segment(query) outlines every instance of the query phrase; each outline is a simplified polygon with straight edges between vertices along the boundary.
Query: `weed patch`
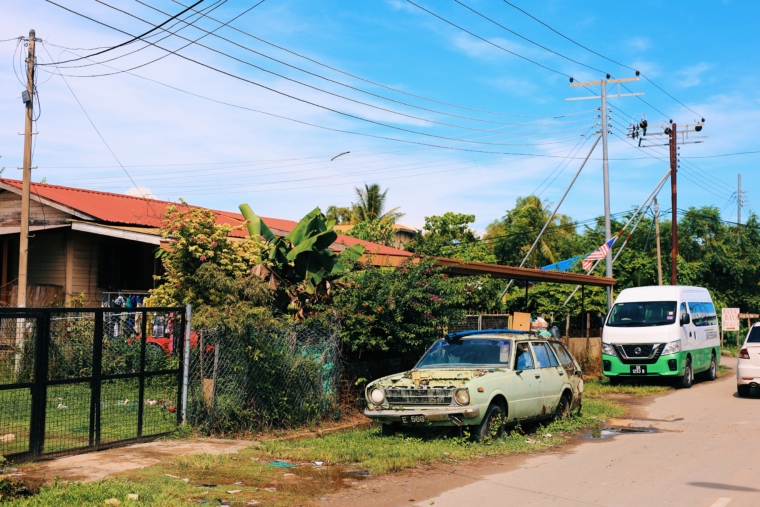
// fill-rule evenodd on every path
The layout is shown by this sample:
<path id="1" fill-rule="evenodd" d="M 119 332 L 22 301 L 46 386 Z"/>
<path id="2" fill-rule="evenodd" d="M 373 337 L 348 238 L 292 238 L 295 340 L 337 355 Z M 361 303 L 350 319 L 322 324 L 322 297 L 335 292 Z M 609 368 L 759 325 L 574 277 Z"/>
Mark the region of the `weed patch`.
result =
<path id="1" fill-rule="evenodd" d="M 607 377 L 602 377 L 598 379 L 585 382 L 584 387 L 584 396 L 588 399 L 600 399 L 610 394 L 624 394 L 634 396 L 646 396 L 664 393 L 675 389 L 668 380 L 656 379 L 642 379 L 636 382 L 626 382 L 616 385 L 612 385 Z"/>

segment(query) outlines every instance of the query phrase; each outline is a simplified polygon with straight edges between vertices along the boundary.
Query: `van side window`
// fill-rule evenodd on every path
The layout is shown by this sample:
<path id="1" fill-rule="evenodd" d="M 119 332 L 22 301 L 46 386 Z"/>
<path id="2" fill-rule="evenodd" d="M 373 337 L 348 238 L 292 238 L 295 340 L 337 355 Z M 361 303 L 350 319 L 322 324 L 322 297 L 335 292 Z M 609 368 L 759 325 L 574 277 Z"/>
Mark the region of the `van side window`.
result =
<path id="1" fill-rule="evenodd" d="M 689 311 L 694 325 L 700 327 L 713 325 L 717 325 L 717 315 L 713 304 L 706 302 L 690 302 L 688 305 Z"/>

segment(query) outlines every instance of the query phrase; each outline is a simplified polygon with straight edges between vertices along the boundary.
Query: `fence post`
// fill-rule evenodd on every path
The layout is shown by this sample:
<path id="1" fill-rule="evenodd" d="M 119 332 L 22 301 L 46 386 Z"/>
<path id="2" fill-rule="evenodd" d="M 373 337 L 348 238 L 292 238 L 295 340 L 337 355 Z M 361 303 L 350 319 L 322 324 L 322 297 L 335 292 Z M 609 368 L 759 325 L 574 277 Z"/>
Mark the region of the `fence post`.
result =
<path id="1" fill-rule="evenodd" d="M 191 305 L 187 303 L 186 308 L 186 323 L 184 348 L 182 392 L 182 424 L 186 424 L 187 416 L 188 388 L 189 378 L 190 348 L 191 324 L 191 316 L 192 312 Z"/>

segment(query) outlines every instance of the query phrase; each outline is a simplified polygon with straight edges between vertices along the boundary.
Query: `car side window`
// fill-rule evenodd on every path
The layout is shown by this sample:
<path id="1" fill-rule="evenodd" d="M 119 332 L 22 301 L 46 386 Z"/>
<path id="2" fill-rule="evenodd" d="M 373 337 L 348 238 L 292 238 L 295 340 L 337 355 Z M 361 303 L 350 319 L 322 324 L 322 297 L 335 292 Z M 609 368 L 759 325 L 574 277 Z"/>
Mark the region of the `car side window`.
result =
<path id="1" fill-rule="evenodd" d="M 550 364 L 553 367 L 558 367 L 559 365 L 557 358 L 548 343 L 545 343 L 546 348 L 548 353 Z"/>
<path id="2" fill-rule="evenodd" d="M 532 343 L 534 351 L 536 358 L 537 366 L 540 368 L 548 368 L 552 366 L 550 358 L 550 351 L 549 351 L 546 343 L 537 343 Z"/>
<path id="3" fill-rule="evenodd" d="M 562 365 L 567 365 L 572 364 L 572 359 L 568 352 L 567 352 L 562 344 L 558 343 L 550 343 L 550 345 L 556 353 Z"/>
<path id="4" fill-rule="evenodd" d="M 515 362 L 515 370 L 519 370 L 534 369 L 533 358 L 529 346 L 527 342 L 517 343 L 516 347 Z"/>

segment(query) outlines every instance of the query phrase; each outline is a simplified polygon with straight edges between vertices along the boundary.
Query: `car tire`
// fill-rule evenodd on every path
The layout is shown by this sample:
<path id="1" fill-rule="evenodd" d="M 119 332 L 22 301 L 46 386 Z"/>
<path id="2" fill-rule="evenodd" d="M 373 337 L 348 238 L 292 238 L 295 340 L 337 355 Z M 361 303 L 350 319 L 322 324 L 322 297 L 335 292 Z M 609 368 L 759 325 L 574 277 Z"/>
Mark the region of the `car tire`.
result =
<path id="1" fill-rule="evenodd" d="M 678 387 L 683 389 L 687 389 L 693 386 L 694 375 L 691 363 L 691 359 L 687 358 L 684 369 L 684 375 L 680 379 L 678 383 Z"/>
<path id="2" fill-rule="evenodd" d="M 480 442 L 488 438 L 499 438 L 504 434 L 505 428 L 506 416 L 505 411 L 500 404 L 492 403 L 488 408 L 484 417 L 480 424 L 474 427 L 471 436 L 472 440 Z M 501 425 L 494 432 L 493 425 L 497 423 Z"/>
<path id="3" fill-rule="evenodd" d="M 737 393 L 739 397 L 744 398 L 748 398 L 750 395 L 750 386 L 748 385 L 737 385 Z"/>
<path id="4" fill-rule="evenodd" d="M 705 379 L 712 381 L 716 380 L 717 376 L 717 362 L 716 357 L 713 352 L 711 355 L 711 361 L 710 366 L 705 375 Z"/>
<path id="5" fill-rule="evenodd" d="M 571 400 L 564 394 L 560 397 L 554 417 L 555 420 L 562 420 L 566 419 L 570 417 L 570 412 Z"/>
<path id="6" fill-rule="evenodd" d="M 395 436 L 396 432 L 400 430 L 400 425 L 396 423 L 392 423 L 390 424 L 382 424 L 381 429 L 381 435 L 384 437 L 388 437 Z"/>

